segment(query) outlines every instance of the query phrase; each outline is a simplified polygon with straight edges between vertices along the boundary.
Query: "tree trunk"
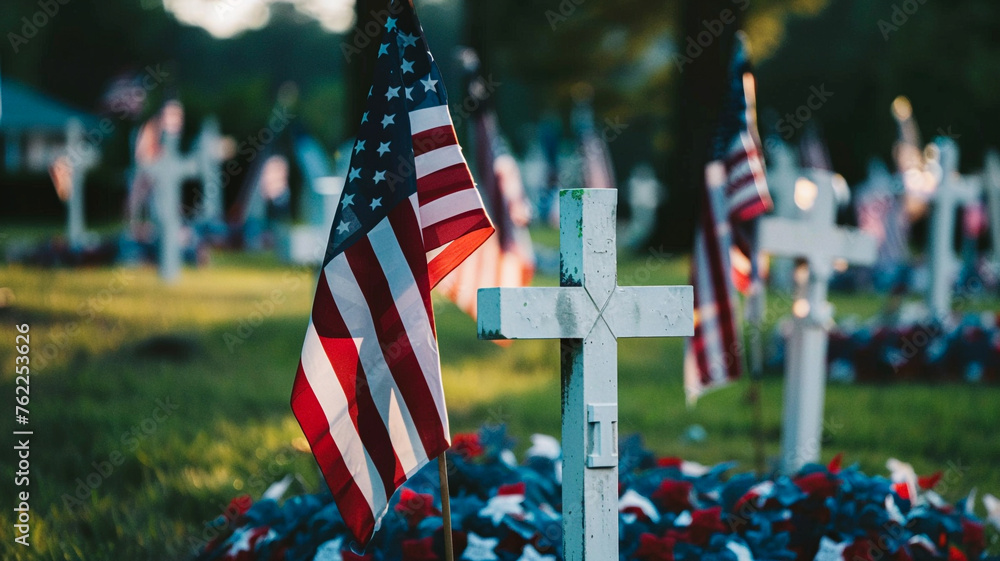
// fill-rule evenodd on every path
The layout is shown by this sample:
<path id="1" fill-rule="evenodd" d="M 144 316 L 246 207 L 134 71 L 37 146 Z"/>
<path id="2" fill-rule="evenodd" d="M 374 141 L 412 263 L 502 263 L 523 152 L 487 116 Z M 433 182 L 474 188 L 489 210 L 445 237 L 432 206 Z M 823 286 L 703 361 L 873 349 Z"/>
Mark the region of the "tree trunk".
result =
<path id="1" fill-rule="evenodd" d="M 668 203 L 660 209 L 658 225 L 653 240 L 669 250 L 690 251 L 696 214 L 690 210 L 698 206 L 698 194 L 704 183 L 704 168 L 710 157 L 711 144 L 728 90 L 728 67 L 732 52 L 734 35 L 741 25 L 743 12 L 732 0 L 688 0 L 685 4 L 682 19 L 683 34 L 677 41 L 678 54 L 673 63 L 679 70 L 679 81 L 672 113 L 676 116 L 673 137 L 675 143 L 667 172 L 670 191 Z M 735 21 L 724 25 L 722 18 L 730 19 L 730 14 L 735 15 Z M 717 38 L 711 31 L 721 28 L 721 33 Z"/>

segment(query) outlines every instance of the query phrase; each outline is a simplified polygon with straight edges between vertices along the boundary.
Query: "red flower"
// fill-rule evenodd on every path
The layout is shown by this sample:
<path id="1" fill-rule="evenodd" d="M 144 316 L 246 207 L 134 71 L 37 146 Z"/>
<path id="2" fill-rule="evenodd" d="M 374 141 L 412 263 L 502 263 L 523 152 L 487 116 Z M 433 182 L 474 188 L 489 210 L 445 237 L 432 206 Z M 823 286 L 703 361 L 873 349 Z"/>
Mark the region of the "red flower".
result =
<path id="1" fill-rule="evenodd" d="M 659 537 L 650 533 L 644 533 L 639 536 L 639 546 L 633 555 L 636 560 L 643 561 L 674 561 L 674 556 L 673 551 L 675 544 L 675 539 L 671 537 Z"/>
<path id="2" fill-rule="evenodd" d="M 983 524 L 968 520 L 963 518 L 962 523 L 963 534 L 962 543 L 971 558 L 979 558 L 985 546 L 984 528 Z"/>
<path id="3" fill-rule="evenodd" d="M 874 561 L 883 557 L 886 552 L 880 548 L 871 538 L 859 538 L 845 548 L 842 554 L 842 559 L 853 561 Z"/>
<path id="4" fill-rule="evenodd" d="M 686 510 L 691 510 L 693 507 L 690 500 L 690 494 L 692 490 L 692 484 L 689 482 L 665 479 L 654 493 L 650 497 L 653 503 L 663 512 L 679 513 Z"/>
<path id="5" fill-rule="evenodd" d="M 929 476 L 918 477 L 918 484 L 922 489 L 929 490 L 933 489 L 941 479 L 943 474 L 941 471 L 939 471 Z"/>
<path id="6" fill-rule="evenodd" d="M 843 453 L 841 452 L 836 455 L 831 461 L 828 465 L 827 468 L 830 473 L 836 474 L 841 471 L 842 465 Z"/>
<path id="7" fill-rule="evenodd" d="M 702 546 L 706 546 L 710 540 L 711 536 L 717 533 L 726 533 L 728 529 L 721 519 L 721 507 L 717 506 L 709 509 L 697 510 L 692 513 L 692 521 L 689 528 L 691 543 Z"/>
<path id="8" fill-rule="evenodd" d="M 679 469 L 682 467 L 683 459 L 676 457 L 666 457 L 657 459 L 657 467 L 674 467 Z"/>
<path id="9" fill-rule="evenodd" d="M 437 561 L 440 559 L 433 550 L 433 537 L 428 537 L 417 540 L 404 540 L 402 543 L 402 557 L 403 561 Z"/>
<path id="10" fill-rule="evenodd" d="M 949 548 L 948 561 L 967 561 L 966 555 L 959 549 L 956 547 L 952 546 Z"/>
<path id="11" fill-rule="evenodd" d="M 474 433 L 462 433 L 454 436 L 452 440 L 452 444 L 451 448 L 453 452 L 458 454 L 468 461 L 483 454 L 484 449 L 482 445 L 478 434 Z"/>
<path id="12" fill-rule="evenodd" d="M 503 495 L 524 495 L 526 491 L 526 482 L 520 482 L 514 484 L 502 485 L 498 488 L 497 493 L 498 496 Z"/>
<path id="13" fill-rule="evenodd" d="M 809 495 L 826 499 L 834 495 L 837 489 L 839 482 L 833 477 L 821 472 L 816 472 L 800 477 L 795 480 L 796 485 L 803 491 Z"/>
<path id="14" fill-rule="evenodd" d="M 428 494 L 421 494 L 404 487 L 401 493 L 400 499 L 395 508 L 396 511 L 406 518 L 411 529 L 419 524 L 426 517 L 439 514 L 439 511 L 435 508 L 432 495 Z"/>

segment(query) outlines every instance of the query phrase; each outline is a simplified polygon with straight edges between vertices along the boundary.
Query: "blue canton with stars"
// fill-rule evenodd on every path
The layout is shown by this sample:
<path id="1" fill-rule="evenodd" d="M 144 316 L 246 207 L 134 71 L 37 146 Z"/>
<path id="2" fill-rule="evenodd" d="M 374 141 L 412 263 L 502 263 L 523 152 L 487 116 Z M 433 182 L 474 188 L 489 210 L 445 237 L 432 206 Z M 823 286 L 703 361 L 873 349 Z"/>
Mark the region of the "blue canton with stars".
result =
<path id="1" fill-rule="evenodd" d="M 448 104 L 440 73 L 427 46 L 419 21 L 407 2 L 394 0 L 391 11 L 396 13 L 388 17 L 384 25 L 373 82 L 369 92 L 357 139 L 353 149 L 348 175 L 333 225 L 324 265 L 368 232 L 387 216 L 388 212 L 416 192 L 417 185 L 409 117 L 409 111 Z"/>

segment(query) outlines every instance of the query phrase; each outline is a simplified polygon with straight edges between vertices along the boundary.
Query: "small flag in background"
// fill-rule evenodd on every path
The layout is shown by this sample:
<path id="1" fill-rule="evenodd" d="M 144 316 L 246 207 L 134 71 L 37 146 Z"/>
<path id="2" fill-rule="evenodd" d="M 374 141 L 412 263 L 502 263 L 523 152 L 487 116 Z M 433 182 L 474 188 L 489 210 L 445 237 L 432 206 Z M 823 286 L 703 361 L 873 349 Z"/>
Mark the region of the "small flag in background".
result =
<path id="1" fill-rule="evenodd" d="M 475 144 L 475 167 L 480 180 L 477 186 L 496 227 L 496 234 L 489 239 L 439 285 L 439 289 L 475 320 L 478 289 L 484 287 L 517 287 L 529 285 L 533 277 L 535 260 L 528 227 L 530 219 L 530 205 L 526 197 L 517 163 L 511 154 L 499 130 L 495 113 L 482 80 L 478 75 L 478 59 L 470 48 L 463 51 L 463 61 L 470 75 L 469 96 L 480 101 L 478 109 L 471 115 L 470 128 Z"/>
<path id="2" fill-rule="evenodd" d="M 291 405 L 347 525 L 359 542 L 367 545 L 395 490 L 421 467 L 448 448 L 449 436 L 430 290 L 494 232 L 457 141 L 449 112 L 442 78 L 427 47 L 421 27 L 409 3 L 395 0 L 383 28 L 375 71 L 340 204 L 335 217 L 292 392 Z"/>
<path id="3" fill-rule="evenodd" d="M 713 152 L 713 161 L 707 165 L 700 213 L 697 220 L 691 270 L 695 301 L 695 332 L 687 347 L 685 359 L 685 388 L 689 403 L 710 388 L 723 385 L 741 376 L 742 364 L 736 314 L 736 283 L 750 287 L 757 273 L 756 267 L 748 267 L 746 273 L 736 270 L 730 251 L 747 264 L 753 264 L 752 240 L 745 227 L 771 207 L 753 112 L 753 82 L 746 39 L 742 33 L 737 33 L 736 47 L 730 69 L 729 101 L 722 114 Z"/>

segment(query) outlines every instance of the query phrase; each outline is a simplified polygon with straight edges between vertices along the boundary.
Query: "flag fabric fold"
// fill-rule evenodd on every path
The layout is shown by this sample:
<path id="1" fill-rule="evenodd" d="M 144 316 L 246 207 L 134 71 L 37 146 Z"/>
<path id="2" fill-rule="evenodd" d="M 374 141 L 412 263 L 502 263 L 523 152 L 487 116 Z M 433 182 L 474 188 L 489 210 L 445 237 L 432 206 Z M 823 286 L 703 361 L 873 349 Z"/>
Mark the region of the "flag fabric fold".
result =
<path id="1" fill-rule="evenodd" d="M 417 16 L 408 2 L 393 0 L 382 31 L 375 72 L 323 264 L 291 396 L 291 405 L 348 528 L 363 546 L 369 542 L 395 490 L 424 465 L 449 447 L 449 434 L 430 290 L 494 232 L 455 135 L 442 78 L 427 46 Z"/>
<path id="2" fill-rule="evenodd" d="M 706 167 L 704 188 L 701 193 L 701 208 L 697 219 L 691 271 L 695 300 L 695 333 L 687 345 L 684 368 L 687 402 L 692 403 L 708 389 L 724 385 L 738 378 L 743 368 L 736 307 L 737 289 L 746 290 L 755 283 L 752 226 L 755 219 L 773 206 L 767 187 L 763 162 L 754 116 L 753 82 L 746 37 L 738 32 L 730 73 L 730 89 L 727 104 L 722 113 L 711 161 Z"/>

